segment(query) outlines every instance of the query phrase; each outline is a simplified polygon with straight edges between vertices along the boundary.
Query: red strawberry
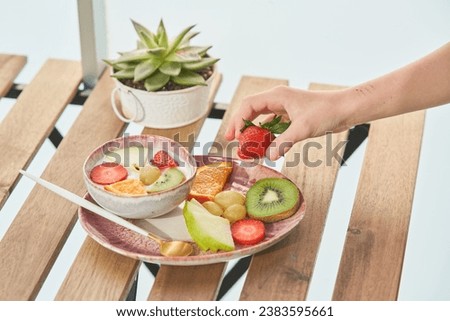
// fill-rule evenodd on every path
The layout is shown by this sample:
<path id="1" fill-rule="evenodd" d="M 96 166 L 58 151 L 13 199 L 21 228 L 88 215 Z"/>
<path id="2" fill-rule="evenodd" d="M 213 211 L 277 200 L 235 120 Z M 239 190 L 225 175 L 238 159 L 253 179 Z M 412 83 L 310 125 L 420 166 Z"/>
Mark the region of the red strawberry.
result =
<path id="1" fill-rule="evenodd" d="M 275 137 L 269 130 L 253 125 L 243 130 L 242 134 L 239 137 L 239 142 L 238 157 L 245 159 L 249 159 L 260 158 L 264 157 L 266 150 L 274 139 Z"/>
<path id="2" fill-rule="evenodd" d="M 257 126 L 248 120 L 244 120 L 244 126 L 241 130 L 241 134 L 239 137 L 239 145 L 237 153 L 238 157 L 242 159 L 252 159 L 264 157 L 267 149 L 275 138 L 275 134 L 280 134 L 286 130 L 289 126 L 291 122 L 281 122 L 281 116 L 275 116 L 272 121 Z"/>
<path id="3" fill-rule="evenodd" d="M 103 163 L 94 167 L 91 171 L 90 176 L 91 180 L 95 183 L 103 185 L 108 185 L 126 179 L 128 175 L 128 171 L 120 164 L 112 162 L 106 162 L 108 163 Z"/>
<path id="4" fill-rule="evenodd" d="M 166 151 L 160 150 L 155 154 L 151 163 L 161 169 L 171 167 L 175 167 L 179 166 L 178 164 Z"/>
<path id="5" fill-rule="evenodd" d="M 234 241 L 239 244 L 244 245 L 252 245 L 256 244 L 260 242 L 264 239 L 265 235 L 265 228 L 264 223 L 258 220 L 252 219 L 243 219 L 236 222 L 232 224 L 231 229 L 232 236 Z"/>

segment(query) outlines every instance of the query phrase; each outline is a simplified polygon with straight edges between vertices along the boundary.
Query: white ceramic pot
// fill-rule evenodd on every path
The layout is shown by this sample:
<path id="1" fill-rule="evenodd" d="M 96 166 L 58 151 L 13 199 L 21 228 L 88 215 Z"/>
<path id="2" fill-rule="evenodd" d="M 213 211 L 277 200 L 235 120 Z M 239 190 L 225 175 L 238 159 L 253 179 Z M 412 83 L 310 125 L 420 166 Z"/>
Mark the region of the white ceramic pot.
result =
<path id="1" fill-rule="evenodd" d="M 207 81 L 208 86 L 196 86 L 184 89 L 172 91 L 152 92 L 135 89 L 124 84 L 114 78 L 116 86 L 111 95 L 111 101 L 113 109 L 118 118 L 125 122 L 134 122 L 145 127 L 166 129 L 164 128 L 174 128 L 184 126 L 194 122 L 203 117 L 208 111 L 208 100 L 212 82 L 217 73 L 215 68 L 214 72 Z M 118 92 L 121 104 L 121 112 L 116 104 L 115 97 Z"/>

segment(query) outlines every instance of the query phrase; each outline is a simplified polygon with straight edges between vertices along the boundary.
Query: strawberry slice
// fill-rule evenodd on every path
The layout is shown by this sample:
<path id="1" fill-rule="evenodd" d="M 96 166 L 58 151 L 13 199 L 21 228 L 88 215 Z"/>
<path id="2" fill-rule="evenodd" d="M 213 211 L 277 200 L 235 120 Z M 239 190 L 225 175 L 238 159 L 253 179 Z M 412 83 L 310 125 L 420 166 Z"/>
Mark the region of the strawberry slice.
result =
<path id="1" fill-rule="evenodd" d="M 103 185 L 107 185 L 115 183 L 122 180 L 126 179 L 128 175 L 128 171 L 120 164 L 112 162 L 107 162 L 96 166 L 91 170 L 90 176 L 91 180 L 95 183 Z"/>
<path id="2" fill-rule="evenodd" d="M 232 224 L 231 229 L 232 236 L 234 241 L 239 244 L 244 245 L 252 245 L 256 244 L 260 242 L 264 239 L 265 235 L 265 228 L 264 223 L 258 220 L 252 219 L 243 219 L 236 222 Z"/>
<path id="3" fill-rule="evenodd" d="M 154 155 L 154 156 L 151 162 L 153 165 L 161 169 L 172 167 L 176 167 L 180 165 L 165 151 L 161 150 Z"/>

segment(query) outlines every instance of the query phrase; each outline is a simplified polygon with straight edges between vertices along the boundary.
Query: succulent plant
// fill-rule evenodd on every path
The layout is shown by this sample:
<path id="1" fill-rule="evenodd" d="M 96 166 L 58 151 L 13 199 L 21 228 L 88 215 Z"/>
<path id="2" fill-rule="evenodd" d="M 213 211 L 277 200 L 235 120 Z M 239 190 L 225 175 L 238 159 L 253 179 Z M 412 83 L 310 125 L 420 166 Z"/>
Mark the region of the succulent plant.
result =
<path id="1" fill-rule="evenodd" d="M 131 51 L 119 53 L 120 57 L 113 60 L 103 60 L 113 68 L 113 72 L 112 76 L 122 81 L 130 80 L 134 83 L 142 83 L 147 91 L 157 91 L 161 89 L 171 82 L 182 87 L 189 87 L 197 85 L 206 85 L 205 79 L 200 72 L 214 65 L 219 59 L 210 57 L 206 52 L 212 47 L 190 46 L 190 40 L 199 33 L 191 31 L 196 25 L 190 26 L 181 31 L 174 39 L 170 40 L 169 39 L 162 19 L 155 34 L 142 25 L 132 20 L 133 25 L 139 38 L 136 49 Z"/>

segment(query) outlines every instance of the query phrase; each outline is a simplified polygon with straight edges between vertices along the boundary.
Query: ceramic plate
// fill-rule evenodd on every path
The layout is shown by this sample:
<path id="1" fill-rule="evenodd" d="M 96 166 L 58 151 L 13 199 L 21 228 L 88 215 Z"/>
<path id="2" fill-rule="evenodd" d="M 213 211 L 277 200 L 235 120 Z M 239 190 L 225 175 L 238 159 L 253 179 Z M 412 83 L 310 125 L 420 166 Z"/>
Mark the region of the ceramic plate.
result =
<path id="1" fill-rule="evenodd" d="M 117 253 L 136 259 L 148 262 L 170 265 L 202 265 L 228 261 L 257 253 L 275 244 L 285 237 L 301 220 L 305 212 L 305 202 L 300 191 L 300 206 L 298 211 L 291 217 L 275 223 L 266 223 L 266 235 L 264 240 L 258 244 L 251 246 L 243 246 L 237 245 L 234 251 L 213 253 L 207 252 L 201 252 L 194 244 L 195 250 L 193 255 L 186 257 L 164 257 L 159 254 L 159 247 L 157 243 L 145 237 L 97 215 L 83 208 L 79 208 L 79 219 L 82 226 L 93 239 L 103 246 Z M 223 190 L 234 190 L 244 193 L 259 179 L 270 177 L 285 177 L 279 172 L 262 165 L 243 163 L 239 160 L 208 156 L 195 156 L 198 166 L 220 161 L 233 161 L 233 171 L 228 182 Z M 164 238 L 180 240 L 192 241 L 186 228 L 182 212 L 183 204 L 168 214 L 156 218 L 144 220 L 132 220 L 133 223 Z M 93 202 L 89 194 L 84 197 Z"/>

